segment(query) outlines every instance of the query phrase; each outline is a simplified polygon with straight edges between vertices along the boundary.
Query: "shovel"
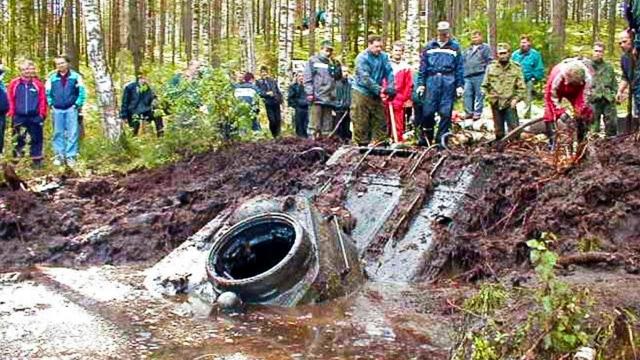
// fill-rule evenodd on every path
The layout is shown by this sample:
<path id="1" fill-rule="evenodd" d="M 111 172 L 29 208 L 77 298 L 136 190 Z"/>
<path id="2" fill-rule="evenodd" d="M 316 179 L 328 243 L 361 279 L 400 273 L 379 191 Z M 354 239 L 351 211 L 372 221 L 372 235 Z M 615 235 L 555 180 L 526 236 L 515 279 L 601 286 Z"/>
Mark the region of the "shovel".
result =
<path id="1" fill-rule="evenodd" d="M 393 140 L 393 144 L 391 146 L 392 148 L 397 149 L 401 148 L 406 147 L 406 145 L 398 141 L 398 134 L 393 107 L 391 103 L 389 103 L 389 109 L 391 124 Z"/>

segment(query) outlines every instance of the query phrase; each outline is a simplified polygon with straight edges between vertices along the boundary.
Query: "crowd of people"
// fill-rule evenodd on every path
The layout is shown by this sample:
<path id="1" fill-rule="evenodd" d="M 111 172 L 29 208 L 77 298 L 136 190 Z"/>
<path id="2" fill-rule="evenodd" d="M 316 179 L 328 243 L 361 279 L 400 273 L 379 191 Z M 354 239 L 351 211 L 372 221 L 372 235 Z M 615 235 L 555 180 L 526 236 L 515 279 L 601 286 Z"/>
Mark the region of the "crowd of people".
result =
<path id="1" fill-rule="evenodd" d="M 293 109 L 293 127 L 298 137 L 315 137 L 337 136 L 362 147 L 404 142 L 407 128 L 412 125 L 419 146 L 446 146 L 450 134 L 454 104 L 457 99 L 463 97 L 465 119 L 477 122 L 482 116 L 485 102 L 490 105 L 496 138 L 501 138 L 519 125 L 518 103 L 524 102 L 524 118 L 531 118 L 531 105 L 536 84 L 545 80 L 545 69 L 541 53 L 533 48 L 529 35 L 521 35 L 518 49 L 513 52 L 509 43 L 498 43 L 494 54 L 479 31 L 471 31 L 470 46 L 464 49 L 451 34 L 449 22 L 443 21 L 437 24 L 437 37 L 420 50 L 419 68 L 412 68 L 405 60 L 405 45 L 401 42 L 392 43 L 390 55 L 384 52 L 382 37 L 369 34 L 366 49 L 357 55 L 352 78 L 348 68 L 334 58 L 334 45 L 329 41 L 321 42 L 319 51 L 306 62 L 304 70 L 294 74 L 286 99 L 287 105 Z M 43 166 L 43 122 L 50 110 L 53 121 L 53 165 L 74 166 L 78 158 L 80 134 L 82 130 L 80 113 L 87 96 L 81 74 L 69 68 L 69 58 L 61 54 L 54 59 L 56 68 L 43 83 L 37 76 L 35 64 L 27 59 L 19 64 L 20 75 L 10 81 L 6 89 L 1 79 L 4 70 L 0 63 L 0 155 L 4 149 L 4 136 L 7 116 L 11 118 L 15 145 L 12 152 L 15 157 L 23 157 L 28 138 L 30 156 L 35 167 Z M 633 51 L 633 36 L 625 30 L 620 36 L 622 79 L 619 85 L 612 65 L 604 60 L 605 45 L 601 42 L 594 43 L 592 57 L 566 58 L 550 70 L 544 89 L 544 118 L 546 133 L 553 148 L 557 121 L 572 125 L 576 130 L 578 141 L 583 141 L 589 128 L 598 134 L 603 120 L 607 137 L 616 135 L 616 104 L 624 100 L 628 91 L 632 94 L 636 113 L 640 112 L 640 78 Z M 251 107 L 253 131 L 260 131 L 259 102 L 264 104 L 271 135 L 277 138 L 281 133 L 284 98 L 278 85 L 266 66 L 261 66 L 258 80 L 250 72 L 238 74 L 234 88 L 234 96 Z M 145 71 L 138 71 L 135 80 L 123 87 L 120 117 L 127 122 L 135 136 L 144 122 L 154 122 L 157 136 L 162 136 L 164 130 L 163 117 L 155 115 L 156 95 L 150 85 Z M 193 60 L 184 72 L 177 75 L 169 83 L 174 86 L 182 81 L 190 81 L 198 75 L 200 63 Z M 562 99 L 571 102 L 573 116 L 569 116 Z"/>

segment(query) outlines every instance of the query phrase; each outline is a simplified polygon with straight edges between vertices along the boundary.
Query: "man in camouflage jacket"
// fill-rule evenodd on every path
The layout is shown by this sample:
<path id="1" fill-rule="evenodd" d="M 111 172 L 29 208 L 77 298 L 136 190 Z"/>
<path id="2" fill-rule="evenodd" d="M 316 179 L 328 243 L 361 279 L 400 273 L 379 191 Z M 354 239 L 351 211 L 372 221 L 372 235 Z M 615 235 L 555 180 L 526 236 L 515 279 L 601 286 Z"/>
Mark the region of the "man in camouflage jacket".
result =
<path id="1" fill-rule="evenodd" d="M 615 136 L 617 131 L 617 115 L 615 98 L 618 85 L 613 66 L 603 59 L 605 47 L 602 42 L 596 42 L 593 47 L 592 66 L 595 72 L 592 93 L 588 100 L 592 107 L 594 112 L 594 121 L 591 130 L 596 133 L 600 133 L 600 119 L 603 118 L 605 123 L 605 132 L 607 136 Z"/>
<path id="2" fill-rule="evenodd" d="M 518 63 L 510 59 L 510 46 L 504 42 L 497 45 L 497 60 L 495 60 L 488 66 L 482 86 L 481 86 L 491 106 L 493 117 L 496 140 L 505 136 L 505 122 L 510 131 L 514 129 L 518 126 L 518 118 L 516 108 L 517 103 L 525 98 L 526 94 L 526 88 L 521 67 Z"/>

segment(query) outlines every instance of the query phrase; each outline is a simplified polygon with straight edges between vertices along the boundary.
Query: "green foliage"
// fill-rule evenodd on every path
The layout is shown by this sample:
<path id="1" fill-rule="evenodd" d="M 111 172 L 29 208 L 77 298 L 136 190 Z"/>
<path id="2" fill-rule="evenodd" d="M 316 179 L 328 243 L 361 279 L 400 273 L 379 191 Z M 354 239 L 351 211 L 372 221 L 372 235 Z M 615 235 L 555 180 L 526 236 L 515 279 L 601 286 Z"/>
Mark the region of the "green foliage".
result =
<path id="1" fill-rule="evenodd" d="M 591 252 L 600 251 L 601 249 L 601 244 L 600 240 L 596 237 L 587 237 L 579 240 L 578 245 L 578 247 L 579 251 L 584 253 L 587 252 Z"/>
<path id="2" fill-rule="evenodd" d="M 491 315 L 498 309 L 502 308 L 508 299 L 509 294 L 502 284 L 486 283 L 481 286 L 479 292 L 465 301 L 463 307 L 464 309 L 476 314 L 487 315 Z"/>

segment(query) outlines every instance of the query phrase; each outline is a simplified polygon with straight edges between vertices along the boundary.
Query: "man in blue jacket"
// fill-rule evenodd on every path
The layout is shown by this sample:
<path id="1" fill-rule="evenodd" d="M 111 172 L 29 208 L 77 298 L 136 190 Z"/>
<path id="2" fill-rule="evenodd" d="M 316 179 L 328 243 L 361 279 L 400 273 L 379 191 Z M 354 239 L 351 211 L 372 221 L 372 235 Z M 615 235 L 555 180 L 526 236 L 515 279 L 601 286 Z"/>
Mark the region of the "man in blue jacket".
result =
<path id="1" fill-rule="evenodd" d="M 2 63 L 0 63 L 0 154 L 2 154 L 4 146 L 4 139 L 6 124 L 6 115 L 9 110 L 9 102 L 7 92 L 3 81 L 4 71 L 4 67 Z"/>
<path id="2" fill-rule="evenodd" d="M 471 46 L 464 51 L 464 99 L 465 119 L 479 120 L 482 114 L 484 102 L 484 96 L 482 92 L 481 87 L 487 67 L 493 58 L 491 48 L 483 40 L 482 33 L 478 30 L 474 30 L 471 36 Z"/>
<path id="3" fill-rule="evenodd" d="M 423 145 L 434 140 L 435 114 L 438 113 L 440 117 L 436 139 L 439 145 L 444 145 L 445 135 L 449 133 L 453 106 L 456 96 L 460 97 L 464 94 L 463 67 L 463 59 L 460 46 L 450 35 L 450 26 L 447 21 L 438 22 L 438 39 L 433 40 L 427 44 L 421 56 L 420 68 L 417 81 L 417 95 L 421 96 L 426 93 L 424 116 L 424 129 L 418 129 L 419 145 Z"/>
<path id="4" fill-rule="evenodd" d="M 353 143 L 363 146 L 381 144 L 387 139 L 387 131 L 383 105 L 382 101 L 395 95 L 394 76 L 388 55 L 382 51 L 382 38 L 377 35 L 368 35 L 368 48 L 362 52 L 356 57 L 355 64 L 356 68 L 354 81 L 352 85 L 352 94 L 351 115 L 353 123 Z M 383 88 L 383 81 L 387 83 Z"/>
<path id="5" fill-rule="evenodd" d="M 527 91 L 525 103 L 526 103 L 524 118 L 531 118 L 531 104 L 533 97 L 533 91 L 535 83 L 544 79 L 544 66 L 542 58 L 539 52 L 532 48 L 530 36 L 525 34 L 520 36 L 520 49 L 516 51 L 512 54 L 512 60 L 520 64 L 521 65 L 525 81 Z"/>
<path id="6" fill-rule="evenodd" d="M 79 152 L 79 147 L 80 129 L 78 119 L 78 111 L 84 104 L 86 93 L 82 78 L 79 74 L 69 68 L 69 58 L 65 55 L 59 55 L 54 60 L 57 70 L 51 74 L 47 80 L 45 85 L 48 103 L 52 110 L 54 124 L 53 128 L 54 132 L 53 137 L 54 165 L 59 166 L 66 161 L 67 165 L 74 166 Z"/>

